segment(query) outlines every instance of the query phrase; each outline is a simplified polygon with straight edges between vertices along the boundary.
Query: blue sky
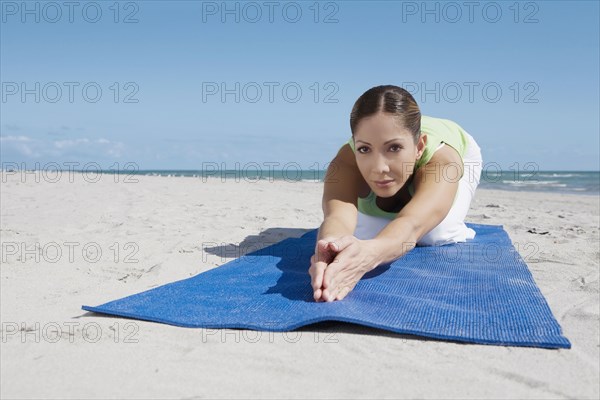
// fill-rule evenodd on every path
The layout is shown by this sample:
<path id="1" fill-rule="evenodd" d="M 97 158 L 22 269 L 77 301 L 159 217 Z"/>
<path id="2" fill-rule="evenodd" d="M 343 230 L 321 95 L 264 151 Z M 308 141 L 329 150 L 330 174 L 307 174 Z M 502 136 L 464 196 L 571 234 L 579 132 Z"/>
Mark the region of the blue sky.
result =
<path id="1" fill-rule="evenodd" d="M 84 2 L 1 2 L 0 43 L 0 69 L 2 88 L 0 132 L 2 163 L 17 162 L 33 167 L 35 163 L 96 162 L 103 168 L 132 162 L 141 169 L 202 169 L 203 163 L 225 163 L 226 169 L 250 163 L 296 163 L 306 170 L 324 166 L 350 136 L 349 113 L 357 97 L 371 87 L 383 84 L 401 85 L 412 91 L 424 114 L 455 120 L 480 143 L 485 163 L 494 163 L 507 170 L 532 162 L 542 170 L 599 170 L 599 3 L 595 1 L 473 2 L 332 1 L 256 2 L 146 1 L 116 3 L 112 1 Z"/>

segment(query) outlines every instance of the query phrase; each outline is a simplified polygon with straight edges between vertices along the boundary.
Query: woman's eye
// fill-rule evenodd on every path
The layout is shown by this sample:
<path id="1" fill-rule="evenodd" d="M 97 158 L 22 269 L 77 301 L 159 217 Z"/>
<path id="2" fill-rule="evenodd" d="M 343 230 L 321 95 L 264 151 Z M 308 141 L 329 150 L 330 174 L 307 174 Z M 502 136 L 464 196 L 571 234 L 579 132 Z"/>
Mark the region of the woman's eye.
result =
<path id="1" fill-rule="evenodd" d="M 389 149 L 396 149 L 391 151 L 397 152 L 401 150 L 403 148 L 399 145 L 393 145 L 389 147 L 391 148 Z"/>
<path id="2" fill-rule="evenodd" d="M 364 153 L 366 152 L 361 150 L 365 149 L 363 150 L 368 150 L 368 147 L 364 146 L 360 147 L 356 150 L 360 153 Z"/>

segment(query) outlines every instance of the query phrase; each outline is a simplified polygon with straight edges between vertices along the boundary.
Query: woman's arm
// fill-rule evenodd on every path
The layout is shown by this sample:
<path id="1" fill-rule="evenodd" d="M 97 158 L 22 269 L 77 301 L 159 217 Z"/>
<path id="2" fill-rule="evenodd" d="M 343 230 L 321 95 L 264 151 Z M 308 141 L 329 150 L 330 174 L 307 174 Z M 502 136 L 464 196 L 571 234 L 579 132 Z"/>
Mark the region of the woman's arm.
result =
<path id="1" fill-rule="evenodd" d="M 366 240 L 359 240 L 353 236 L 346 235 L 334 240 L 338 251 L 333 260 L 327 260 L 328 266 L 324 269 L 321 262 L 312 275 L 320 277 L 313 280 L 314 298 L 328 301 L 341 300 L 351 291 L 364 274 L 382 264 L 396 260 L 415 247 L 417 241 L 442 221 L 449 212 L 458 188 L 458 181 L 463 169 L 462 161 L 458 153 L 448 145 L 435 152 L 428 164 L 418 169 L 414 176 L 415 194 L 392 221 L 383 228 L 374 239 Z"/>
<path id="2" fill-rule="evenodd" d="M 430 161 L 416 172 L 414 178 L 415 195 L 399 213 L 397 217 L 388 224 L 373 240 L 380 258 L 379 264 L 390 262 L 400 257 L 416 246 L 416 242 L 440 223 L 447 215 L 452 205 L 458 189 L 458 181 L 463 174 L 463 164 L 460 156 L 455 149 L 446 145 L 434 153 Z"/>
<path id="3" fill-rule="evenodd" d="M 322 202 L 322 206 L 324 218 L 319 230 L 317 241 L 323 238 L 330 237 L 338 237 L 348 235 L 353 235 L 356 227 L 358 213 L 357 209 L 358 183 L 361 178 L 360 172 L 357 167 L 354 153 L 348 144 L 344 144 L 328 167 L 324 181 L 324 188 Z"/>
<path id="4" fill-rule="evenodd" d="M 311 284 L 314 292 L 313 296 L 316 301 L 322 301 L 322 288 L 324 272 L 333 261 L 339 249 L 330 243 L 335 240 L 336 245 L 340 238 L 353 235 L 357 224 L 357 202 L 358 184 L 360 175 L 352 149 L 347 143 L 339 151 L 328 167 L 324 181 L 324 189 L 322 203 L 324 218 L 319 230 L 315 247 L 315 253 L 311 258 L 311 264 L 309 271 L 311 278 Z"/>

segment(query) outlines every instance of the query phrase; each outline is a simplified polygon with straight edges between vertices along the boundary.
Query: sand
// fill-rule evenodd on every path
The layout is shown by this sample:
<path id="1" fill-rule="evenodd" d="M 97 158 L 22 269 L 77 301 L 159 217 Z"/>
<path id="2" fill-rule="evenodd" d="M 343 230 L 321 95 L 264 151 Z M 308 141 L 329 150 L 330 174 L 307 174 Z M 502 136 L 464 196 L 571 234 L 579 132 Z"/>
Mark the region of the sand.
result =
<path id="1" fill-rule="evenodd" d="M 322 183 L 312 182 L 226 180 L 176 177 L 138 176 L 135 182 L 123 183 L 123 176 L 101 175 L 96 178 L 64 173 L 59 179 L 35 179 L 35 175 L 3 174 L 1 190 L 1 386 L 1 398 L 545 398 L 597 399 L 600 395 L 599 196 L 479 190 L 466 221 L 504 226 L 526 262 L 572 346 L 568 351 L 455 343 L 393 333 L 350 324 L 326 322 L 287 333 L 179 328 L 162 324 L 97 315 L 80 310 L 81 304 L 95 305 L 204 272 L 244 254 L 258 243 L 265 246 L 287 237 L 297 237 L 321 224 Z"/>

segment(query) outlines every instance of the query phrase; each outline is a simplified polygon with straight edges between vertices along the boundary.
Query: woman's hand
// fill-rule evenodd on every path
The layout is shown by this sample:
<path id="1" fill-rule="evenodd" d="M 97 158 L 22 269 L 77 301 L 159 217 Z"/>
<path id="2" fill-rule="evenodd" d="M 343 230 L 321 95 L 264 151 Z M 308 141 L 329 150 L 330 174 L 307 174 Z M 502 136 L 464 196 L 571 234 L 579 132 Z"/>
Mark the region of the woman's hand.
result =
<path id="1" fill-rule="evenodd" d="M 309 269 L 309 273 L 311 277 L 311 284 L 313 288 L 315 301 L 321 301 L 322 291 L 322 286 L 325 269 L 334 259 L 338 252 L 335 243 L 336 238 L 328 237 L 317 241 L 315 249 L 315 253 L 311 258 L 311 265 Z"/>
<path id="2" fill-rule="evenodd" d="M 327 260 L 319 260 L 311 265 L 311 274 L 315 300 L 322 300 L 326 301 L 341 300 L 353 289 L 364 274 L 373 269 L 380 263 L 379 256 L 375 240 L 360 240 L 351 235 L 335 239 L 322 239 L 330 242 L 326 244 L 317 244 L 317 248 L 323 249 Z M 335 256 L 329 261 L 332 254 Z"/>

